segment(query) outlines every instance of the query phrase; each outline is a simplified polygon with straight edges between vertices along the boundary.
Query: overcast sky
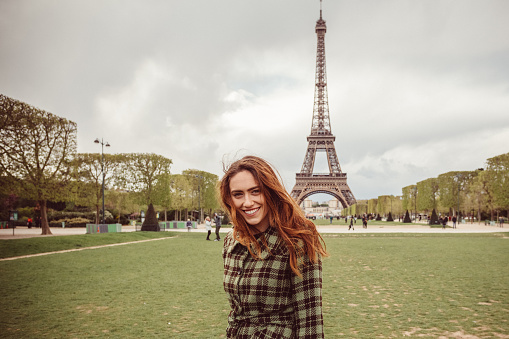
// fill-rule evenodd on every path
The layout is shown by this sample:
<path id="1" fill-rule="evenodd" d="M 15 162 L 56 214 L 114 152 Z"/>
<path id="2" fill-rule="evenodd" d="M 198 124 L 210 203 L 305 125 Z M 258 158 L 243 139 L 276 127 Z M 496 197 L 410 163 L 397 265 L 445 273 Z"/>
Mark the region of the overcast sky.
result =
<path id="1" fill-rule="evenodd" d="M 222 160 L 248 154 L 264 157 L 278 169 L 289 191 L 295 183 L 295 173 L 301 169 L 311 128 L 316 58 L 315 22 L 319 17 L 320 0 L 139 0 L 0 0 L 0 93 L 74 121 L 78 124 L 78 152 L 101 152 L 94 139 L 104 137 L 112 146 L 105 151 L 113 153 L 139 152 L 160 154 L 173 160 L 172 173 L 192 168 L 222 175 Z M 387 194 L 401 195 L 401 187 L 453 170 L 473 170 L 484 166 L 486 158 L 509 152 L 509 1 L 387 0 L 323 0 L 323 16 L 328 27 L 325 42 L 330 116 L 337 154 L 343 171 L 347 173 L 349 186 L 357 199 L 367 199 Z M 325 154 L 318 154 L 315 172 L 326 172 Z"/>

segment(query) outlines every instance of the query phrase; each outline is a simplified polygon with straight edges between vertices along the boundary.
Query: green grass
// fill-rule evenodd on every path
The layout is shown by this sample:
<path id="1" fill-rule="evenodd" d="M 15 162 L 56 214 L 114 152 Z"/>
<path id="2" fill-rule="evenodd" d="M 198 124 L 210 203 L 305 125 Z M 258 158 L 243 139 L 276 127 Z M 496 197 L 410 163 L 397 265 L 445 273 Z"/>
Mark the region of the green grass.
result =
<path id="1" fill-rule="evenodd" d="M 2 287 L 0 302 L 0 337 L 5 338 L 161 338 L 165 337 L 192 338 L 219 338 L 224 336 L 229 307 L 222 286 L 221 242 L 205 242 L 203 233 L 178 233 L 176 238 L 105 248 L 0 262 L 0 283 Z M 509 233 L 491 234 L 325 234 L 324 238 L 331 255 L 323 261 L 323 294 L 325 335 L 329 338 L 394 338 L 406 336 L 436 338 L 476 336 L 480 338 L 509 336 L 509 269 Z M 42 238 L 23 239 L 37 241 Z"/>
<path id="2" fill-rule="evenodd" d="M 80 248 L 110 244 L 152 239 L 156 238 L 176 236 L 175 232 L 125 232 L 121 233 L 113 233 L 93 234 L 79 235 L 57 236 L 38 237 L 21 239 L 0 240 L 0 258 L 12 257 L 40 253 L 41 253 Z"/>
<path id="3" fill-rule="evenodd" d="M 416 223 L 406 223 L 395 221 L 390 222 L 384 221 L 368 220 L 368 229 L 370 225 L 371 226 L 396 226 L 411 225 L 415 225 L 426 226 L 424 222 L 415 224 Z M 332 224 L 331 224 L 329 219 L 322 219 L 312 220 L 315 225 L 322 226 L 331 226 L 329 225 L 335 226 L 339 225 L 340 226 L 348 226 L 350 222 L 350 218 L 345 224 L 344 218 L 342 219 L 333 219 Z M 356 223 L 355 221 L 353 226 L 362 227 L 362 219 L 358 218 Z"/>
<path id="4" fill-rule="evenodd" d="M 377 338 L 402 337 L 406 334 L 415 337 L 444 338 L 474 335 L 480 338 L 490 338 L 509 334 L 509 273 L 508 269 L 509 249 L 508 233 L 502 234 L 422 235 L 374 235 L 341 237 L 331 234 L 325 236 L 331 256 L 326 261 L 324 267 L 324 309 L 326 331 L 332 337 L 359 338 Z"/>

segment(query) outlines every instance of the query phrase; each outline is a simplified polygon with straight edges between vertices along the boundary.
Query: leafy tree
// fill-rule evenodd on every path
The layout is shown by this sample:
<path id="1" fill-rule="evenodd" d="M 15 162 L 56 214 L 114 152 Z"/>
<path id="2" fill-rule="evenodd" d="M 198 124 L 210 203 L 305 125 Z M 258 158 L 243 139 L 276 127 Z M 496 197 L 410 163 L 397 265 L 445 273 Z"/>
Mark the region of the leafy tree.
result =
<path id="1" fill-rule="evenodd" d="M 437 200 L 439 189 L 438 178 L 430 178 L 425 180 L 424 180 L 417 183 L 417 189 L 418 193 L 417 200 L 417 209 L 420 211 L 424 211 L 426 212 L 435 209 L 437 206 Z"/>
<path id="2" fill-rule="evenodd" d="M 73 189 L 75 200 L 77 204 L 89 207 L 95 207 L 96 211 L 96 217 L 95 224 L 99 223 L 100 208 L 102 204 L 102 190 L 103 170 L 104 168 L 105 187 L 111 186 L 115 169 L 118 164 L 118 157 L 108 154 L 104 154 L 103 160 L 100 153 L 79 153 L 74 156 L 73 163 L 73 176 L 76 181 Z"/>
<path id="3" fill-rule="evenodd" d="M 377 210 L 378 199 L 370 199 L 368 202 L 368 213 L 372 214 L 376 214 Z"/>
<path id="4" fill-rule="evenodd" d="M 478 220 L 481 221 L 481 211 L 486 209 L 490 211 L 491 215 L 491 220 L 493 220 L 494 214 L 494 202 L 493 194 L 491 190 L 490 179 L 490 175 L 489 171 L 478 171 L 478 174 L 473 181 L 469 188 L 470 194 L 474 197 L 478 210 Z"/>
<path id="5" fill-rule="evenodd" d="M 395 215 L 400 216 L 402 215 L 404 211 L 402 205 L 402 197 L 400 196 L 392 196 L 391 202 L 392 206 L 392 212 L 393 218 Z"/>
<path id="6" fill-rule="evenodd" d="M 402 190 L 403 195 L 402 196 L 402 206 L 404 210 L 408 211 L 416 208 L 416 201 L 418 192 L 417 190 L 417 186 L 415 185 L 411 185 L 404 187 Z"/>
<path id="7" fill-rule="evenodd" d="M 355 206 L 356 204 L 356 211 L 360 214 L 367 214 L 368 212 L 368 200 L 357 200 Z"/>
<path id="8" fill-rule="evenodd" d="M 149 153 L 126 153 L 116 155 L 119 157 L 117 170 L 115 175 L 116 181 L 116 185 L 128 191 L 137 192 L 141 203 L 152 203 L 156 197 L 152 194 L 159 178 L 164 174 L 169 174 L 172 160 L 160 155 Z"/>
<path id="9" fill-rule="evenodd" d="M 474 172 L 464 171 L 453 171 L 438 175 L 439 191 L 439 205 L 444 208 L 452 210 L 454 215 L 456 215 L 460 212 L 456 210 L 461 206 L 461 192 L 467 188 L 469 181 Z"/>
<path id="10" fill-rule="evenodd" d="M 182 172 L 183 175 L 187 175 L 189 181 L 194 188 L 191 192 L 193 208 L 200 209 L 208 209 L 210 215 L 212 210 L 217 210 L 220 206 L 217 196 L 216 189 L 218 181 L 218 176 L 210 173 L 194 169 L 190 169 Z"/>
<path id="11" fill-rule="evenodd" d="M 493 195 L 493 203 L 497 209 L 506 209 L 509 217 L 509 152 L 501 155 L 487 159 L 486 166 L 486 175 L 489 179 L 488 186 Z M 493 214 L 492 219 L 493 221 Z"/>
<path id="12" fill-rule="evenodd" d="M 72 157 L 76 152 L 77 143 L 76 141 L 77 127 L 76 123 L 57 116 L 6 96 L 0 94 L 0 173 L 14 179 L 26 198 L 37 200 L 41 211 L 42 234 L 51 234 L 47 219 L 47 200 L 65 200 L 68 196 L 68 185 L 70 178 L 70 164 Z"/>
<path id="13" fill-rule="evenodd" d="M 377 209 L 379 214 L 383 215 L 387 215 L 391 210 L 391 205 L 392 197 L 394 196 L 384 195 L 378 197 L 378 202 Z"/>
<path id="14" fill-rule="evenodd" d="M 357 215 L 357 205 L 353 204 L 355 205 L 349 206 L 351 207 L 350 210 L 351 215 Z"/>
<path id="15" fill-rule="evenodd" d="M 108 208 L 116 211 L 115 217 L 120 223 L 121 216 L 127 214 L 132 214 L 141 210 L 141 205 L 137 204 L 131 193 L 121 190 L 115 189 L 111 189 L 105 192 L 107 204 Z"/>
<path id="16" fill-rule="evenodd" d="M 168 173 L 163 173 L 158 177 L 155 187 L 154 185 L 153 198 L 154 202 L 164 210 L 165 218 L 164 220 L 167 221 L 167 213 L 172 207 L 172 187 L 173 183 L 172 179 L 172 175 Z"/>
<path id="17" fill-rule="evenodd" d="M 180 220 L 182 219 L 180 212 L 182 210 L 187 209 L 192 207 L 192 188 L 193 186 L 189 176 L 181 174 L 171 175 L 172 181 L 172 185 L 171 198 L 173 206 L 178 212 L 178 216 L 177 219 Z"/>

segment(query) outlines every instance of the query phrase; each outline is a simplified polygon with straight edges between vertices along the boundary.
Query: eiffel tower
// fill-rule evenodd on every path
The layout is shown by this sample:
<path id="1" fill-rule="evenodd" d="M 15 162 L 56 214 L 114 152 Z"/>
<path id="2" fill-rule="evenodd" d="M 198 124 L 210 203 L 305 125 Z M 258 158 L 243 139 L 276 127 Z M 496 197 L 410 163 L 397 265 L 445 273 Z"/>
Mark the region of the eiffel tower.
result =
<path id="1" fill-rule="evenodd" d="M 296 174 L 296 184 L 292 190 L 291 195 L 299 205 L 309 196 L 318 193 L 324 193 L 329 194 L 336 198 L 341 204 L 345 208 L 357 202 L 347 183 L 347 175 L 341 171 L 334 144 L 335 138 L 331 130 L 328 102 L 325 54 L 325 43 L 324 39 L 326 31 L 326 22 L 322 18 L 322 0 L 320 0 L 320 17 L 316 24 L 315 31 L 317 35 L 317 50 L 314 99 L 313 116 L 311 130 L 311 134 L 307 137 L 308 145 L 301 171 Z M 318 151 L 325 152 L 328 160 L 329 173 L 321 174 L 317 174 L 313 173 L 316 154 Z"/>

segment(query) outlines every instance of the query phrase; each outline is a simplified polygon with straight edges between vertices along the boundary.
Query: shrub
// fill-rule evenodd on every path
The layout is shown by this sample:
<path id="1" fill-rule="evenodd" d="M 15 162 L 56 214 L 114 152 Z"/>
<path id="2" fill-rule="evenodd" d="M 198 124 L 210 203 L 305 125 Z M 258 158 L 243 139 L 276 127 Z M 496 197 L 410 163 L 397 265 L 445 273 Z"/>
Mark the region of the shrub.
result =
<path id="1" fill-rule="evenodd" d="M 151 203 L 148 207 L 147 214 L 142 226 L 141 231 L 160 231 L 160 227 L 158 222 L 156 213 L 152 204 Z"/>
<path id="2" fill-rule="evenodd" d="M 87 219 L 88 223 L 96 221 L 95 220 L 95 213 L 93 212 L 89 212 L 67 211 L 58 211 L 50 210 L 52 211 L 48 211 L 48 222 L 61 220 L 62 219 L 74 219 L 78 218 Z"/>
<path id="3" fill-rule="evenodd" d="M 407 209 L 403 222 L 406 223 L 410 223 L 412 222 L 408 211 Z"/>
<path id="4" fill-rule="evenodd" d="M 390 211 L 387 218 L 388 223 L 389 222 L 395 221 L 394 220 L 392 216 L 392 214 Z"/>
<path id="5" fill-rule="evenodd" d="M 50 222 L 49 221 L 50 227 L 61 227 L 63 222 L 65 223 L 65 227 L 86 227 L 86 224 L 91 223 L 91 221 L 87 219 L 83 218 L 73 218 L 69 219 L 64 219 L 54 220 Z"/>

